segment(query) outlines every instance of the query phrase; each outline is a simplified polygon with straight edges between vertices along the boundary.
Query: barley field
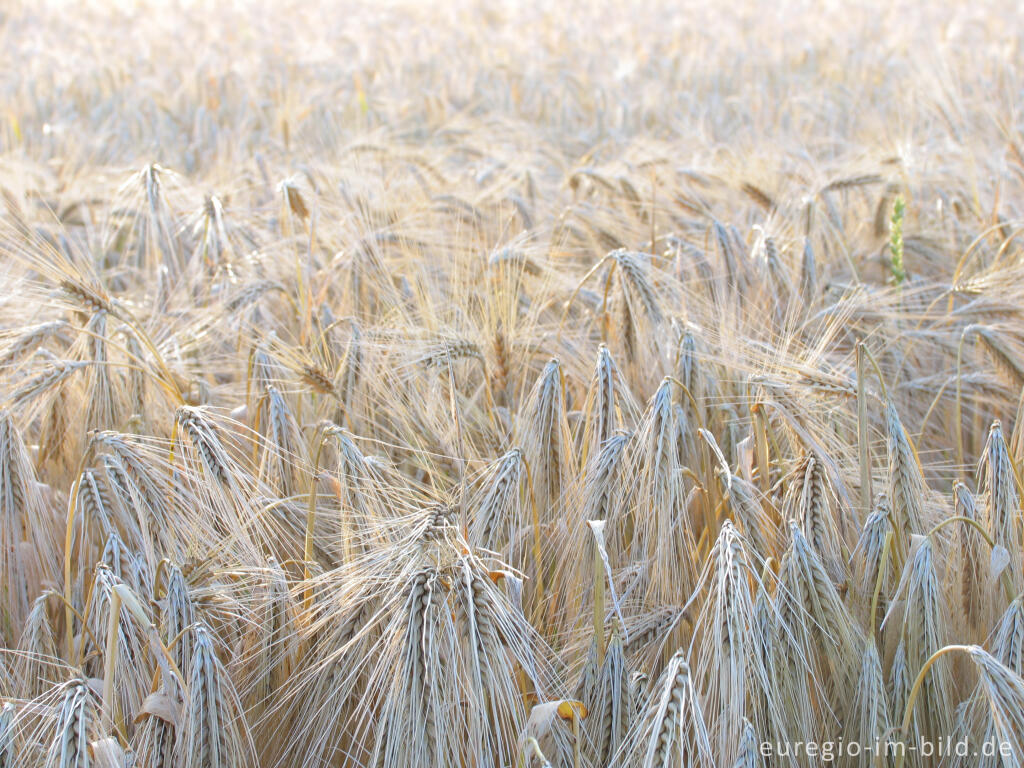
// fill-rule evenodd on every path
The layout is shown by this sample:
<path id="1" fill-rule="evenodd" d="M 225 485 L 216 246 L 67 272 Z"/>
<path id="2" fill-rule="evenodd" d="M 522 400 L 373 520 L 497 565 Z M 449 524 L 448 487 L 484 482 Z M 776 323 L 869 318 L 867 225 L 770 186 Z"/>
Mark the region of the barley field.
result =
<path id="1" fill-rule="evenodd" d="M 11 1 L 0 6 L 0 768 L 813 768 L 1024 766 L 1024 17 L 1015 2 L 581 2 L 175 2 Z"/>

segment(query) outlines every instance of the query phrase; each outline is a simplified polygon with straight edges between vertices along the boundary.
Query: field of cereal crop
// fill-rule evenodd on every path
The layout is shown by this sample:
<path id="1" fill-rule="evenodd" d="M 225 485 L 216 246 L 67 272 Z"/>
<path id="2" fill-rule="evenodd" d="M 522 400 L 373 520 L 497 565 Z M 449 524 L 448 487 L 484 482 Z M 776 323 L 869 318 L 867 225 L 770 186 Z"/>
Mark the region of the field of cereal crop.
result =
<path id="1" fill-rule="evenodd" d="M 205 2 L 12 0 L 0 7 L 0 768 L 742 768 L 1022 766 L 1024 760 L 1024 18 L 1014 2 L 605 2 Z"/>

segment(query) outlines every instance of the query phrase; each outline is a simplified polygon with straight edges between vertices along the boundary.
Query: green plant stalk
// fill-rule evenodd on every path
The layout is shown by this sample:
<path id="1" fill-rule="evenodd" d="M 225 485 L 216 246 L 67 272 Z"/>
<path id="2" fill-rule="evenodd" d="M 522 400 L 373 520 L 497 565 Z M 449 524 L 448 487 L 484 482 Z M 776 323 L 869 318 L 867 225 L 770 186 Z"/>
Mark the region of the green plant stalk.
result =
<path id="1" fill-rule="evenodd" d="M 891 258 L 891 269 L 895 285 L 901 285 L 906 279 L 906 273 L 904 263 L 903 225 L 905 214 L 905 202 L 902 196 L 897 196 L 894 201 L 892 217 L 890 223 L 890 241 L 889 246 Z"/>

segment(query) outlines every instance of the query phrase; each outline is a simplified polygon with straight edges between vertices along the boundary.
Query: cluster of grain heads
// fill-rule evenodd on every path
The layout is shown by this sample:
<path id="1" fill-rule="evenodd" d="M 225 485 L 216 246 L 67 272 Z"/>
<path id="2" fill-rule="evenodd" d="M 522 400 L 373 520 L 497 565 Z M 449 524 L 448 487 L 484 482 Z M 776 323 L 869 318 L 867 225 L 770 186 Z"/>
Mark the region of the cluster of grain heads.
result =
<path id="1" fill-rule="evenodd" d="M 230 338 L 250 321 L 202 316 L 200 322 L 235 367 L 179 399 L 168 384 L 203 376 L 200 370 L 163 371 L 164 360 L 204 359 L 199 347 L 164 355 L 129 324 L 115 332 L 109 321 L 126 315 L 104 292 L 72 282 L 73 311 L 42 336 L 79 335 L 46 365 L 68 371 L 53 382 L 20 374 L 2 418 L 4 632 L 11 648 L 4 738 L 54 760 L 129 760 L 166 768 L 297 764 L 375 766 L 544 764 L 567 766 L 763 765 L 759 745 L 813 739 L 884 740 L 909 710 L 905 739 L 969 732 L 971 739 L 1003 738 L 989 701 L 1013 707 L 1013 679 L 993 672 L 988 688 L 938 654 L 950 640 L 983 641 L 1003 668 L 1019 673 L 1020 502 L 1016 459 L 997 422 L 980 454 L 977 497 L 963 482 L 936 493 L 892 398 L 865 402 L 827 430 L 799 404 L 853 399 L 844 377 L 801 360 L 768 375 L 751 375 L 757 344 L 739 354 L 714 348 L 706 329 L 674 317 L 673 355 L 655 334 L 666 327 L 666 279 L 646 255 L 619 250 L 602 262 L 618 275 L 610 297 L 620 321 L 608 345 L 575 333 L 519 374 L 500 370 L 475 339 L 445 332 L 367 334 L 352 321 L 347 341 L 334 337 L 334 311 L 292 312 L 311 298 L 287 280 L 249 283 L 248 306 L 284 314 L 249 347 Z M 756 275 L 732 228 L 713 228 L 725 271 L 715 301 L 757 300 Z M 88 433 L 53 453 L 54 422 L 39 406 L 62 399 L 81 412 Z M 849 499 L 864 478 L 885 490 L 862 517 Z M 873 430 L 887 438 L 887 468 L 859 448 Z M 260 304 L 272 288 L 289 299 L 279 307 Z M 410 352 L 408 337 L 428 341 Z"/>
<path id="2" fill-rule="evenodd" d="M 399 549 L 381 547 L 353 564 L 322 575 L 310 616 L 301 619 L 313 633 L 311 648 L 297 659 L 291 673 L 287 707 L 303 725 L 288 740 L 315 760 L 332 761 L 341 750 L 362 749 L 369 764 L 411 766 L 424 764 L 455 765 L 476 758 L 489 765 L 505 764 L 515 756 L 518 738 L 526 722 L 528 698 L 544 697 L 552 682 L 541 652 L 544 647 L 522 612 L 514 575 L 491 572 L 479 558 L 462 553 L 466 545 L 450 520 L 430 512 L 427 525 Z M 339 722 L 344 725 L 327 737 Z"/>

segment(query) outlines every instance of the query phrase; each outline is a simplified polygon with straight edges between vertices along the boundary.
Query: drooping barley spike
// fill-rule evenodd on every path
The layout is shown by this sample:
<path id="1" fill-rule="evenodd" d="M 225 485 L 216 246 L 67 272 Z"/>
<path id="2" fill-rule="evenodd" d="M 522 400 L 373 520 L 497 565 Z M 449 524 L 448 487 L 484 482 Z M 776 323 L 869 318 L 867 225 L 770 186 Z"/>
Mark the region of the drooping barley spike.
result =
<path id="1" fill-rule="evenodd" d="M 891 530 L 891 511 L 886 493 L 878 493 L 875 498 L 873 510 L 865 521 L 854 555 L 854 571 L 861 608 L 865 616 L 869 615 L 875 592 L 881 578 L 879 597 L 876 615 L 876 626 L 868 630 L 873 632 L 877 630 L 877 625 L 885 614 L 892 587 L 893 572 L 891 552 L 886 552 L 885 541 Z"/>
<path id="2" fill-rule="evenodd" d="M 150 163 L 137 173 L 135 179 L 136 188 L 141 190 L 145 203 L 144 213 L 139 217 L 139 225 L 141 233 L 138 265 L 153 270 L 165 269 L 176 274 L 181 270 L 183 263 L 178 241 L 174 234 L 175 224 L 172 219 L 166 191 L 167 183 L 175 178 L 173 172 L 155 163 Z"/>
<path id="3" fill-rule="evenodd" d="M 1008 607 L 997 624 L 991 646 L 993 655 L 1004 665 L 1019 675 L 1024 675 L 1024 596 L 1018 596 Z"/>
<path id="4" fill-rule="evenodd" d="M 193 650 L 180 726 L 177 730 L 175 747 L 176 763 L 184 768 L 247 768 L 251 763 L 251 748 L 244 721 L 239 717 L 240 705 L 231 680 L 215 652 L 213 637 L 208 629 L 201 624 L 193 627 Z"/>
<path id="5" fill-rule="evenodd" d="M 473 753 L 488 761 L 510 753 L 513 748 L 511 729 L 524 714 L 515 703 L 510 707 L 500 699 L 510 692 L 511 668 L 502 658 L 507 655 L 507 647 L 518 643 L 510 642 L 518 630 L 495 598 L 492 584 L 469 557 L 462 557 L 457 565 L 461 571 L 462 599 L 459 604 L 463 627 L 470 639 L 475 658 L 471 657 L 471 676 L 476 686 L 473 696 L 478 703 L 478 713 L 471 720 L 468 733 L 480 746 Z"/>
<path id="6" fill-rule="evenodd" d="M 454 507 L 446 504 L 434 504 L 426 509 L 420 525 L 420 532 L 418 538 L 422 543 L 447 543 L 457 530 L 456 521 L 456 511 Z"/>
<path id="7" fill-rule="evenodd" d="M 852 621 L 824 566 L 798 527 L 790 523 L 791 542 L 780 568 L 780 598 L 784 603 L 792 600 L 797 602 L 787 614 L 808 617 L 820 631 L 807 633 L 822 650 L 822 655 L 829 663 L 834 678 L 838 684 L 845 684 L 852 678 L 860 644 L 859 630 Z"/>
<path id="8" fill-rule="evenodd" d="M 817 265 L 814 251 L 810 237 L 805 239 L 802 255 L 800 281 L 801 296 L 807 306 L 813 303 L 817 289 L 818 278 L 817 273 Z"/>
<path id="9" fill-rule="evenodd" d="M 45 768 L 89 768 L 92 764 L 90 753 L 90 742 L 95 736 L 95 718 L 97 707 L 95 697 L 85 680 L 76 679 L 64 684 L 62 698 L 56 709 L 55 729 L 47 755 Z"/>
<path id="10" fill-rule="evenodd" d="M 791 297 L 794 291 L 791 277 L 788 270 L 780 259 L 778 247 L 773 237 L 767 236 L 764 241 L 764 247 L 765 263 L 770 277 L 778 295 L 782 297 Z"/>
<path id="11" fill-rule="evenodd" d="M 531 524 L 529 516 L 531 508 L 525 496 L 526 467 L 521 450 L 513 448 L 490 465 L 486 471 L 471 506 L 471 530 L 474 535 L 474 540 L 482 546 L 504 552 L 509 552 L 518 533 Z"/>
<path id="12" fill-rule="evenodd" d="M 980 484 L 986 495 L 986 509 L 989 532 L 995 542 L 1005 548 L 1010 554 L 1009 570 L 1014 584 L 1020 586 L 1022 577 L 1021 549 L 1022 545 L 1022 516 L 1020 497 L 1015 474 L 999 420 L 991 425 L 982 460 L 979 466 Z"/>
<path id="13" fill-rule="evenodd" d="M 103 549 L 100 562 L 107 566 L 116 577 L 128 585 L 137 593 L 147 593 L 149 589 L 148 573 L 144 561 L 131 553 L 116 531 L 110 533 Z"/>
<path id="14" fill-rule="evenodd" d="M 104 453 L 100 457 L 100 461 L 110 504 L 110 515 L 115 527 L 125 535 L 126 544 L 139 551 L 146 551 L 146 543 L 154 533 L 152 529 L 152 517 L 150 511 L 146 510 L 142 494 L 136 483 L 130 476 L 119 458 L 111 454 Z"/>
<path id="15" fill-rule="evenodd" d="M 16 768 L 15 757 L 15 742 L 14 723 L 16 708 L 11 702 L 5 702 L 0 707 L 0 768 Z"/>
<path id="16" fill-rule="evenodd" d="M 614 527 L 633 529 L 631 547 L 635 556 L 652 559 L 654 564 L 648 589 L 657 604 L 672 602 L 689 593 L 697 568 L 694 562 L 696 526 L 685 505 L 685 491 L 679 457 L 678 443 L 680 436 L 673 400 L 673 380 L 666 378 L 651 399 L 638 427 L 636 435 L 629 443 L 630 453 L 628 462 L 631 472 L 629 486 L 636 499 L 636 508 L 642 512 L 632 514 L 625 520 L 613 520 Z"/>
<path id="17" fill-rule="evenodd" d="M 392 711 L 386 713 L 392 727 L 377 732 L 374 762 L 378 762 L 382 752 L 385 765 L 404 765 L 407 761 L 400 756 L 412 754 L 428 760 L 436 759 L 437 725 L 428 709 L 430 651 L 432 646 L 433 624 L 433 610 L 436 606 L 434 595 L 439 588 L 436 571 L 424 570 L 416 574 L 410 582 L 404 610 L 406 621 L 403 640 L 404 648 L 396 682 L 404 694 L 388 708 Z M 412 732 L 404 732 L 403 725 L 412 727 Z M 415 739 L 413 743 L 407 743 L 405 739 Z"/>
<path id="18" fill-rule="evenodd" d="M 913 676 L 932 655 L 946 644 L 946 634 L 949 623 L 939 577 L 934 564 L 934 551 L 931 539 L 927 538 L 919 544 L 912 560 L 907 563 L 903 581 L 902 643 L 905 649 L 907 668 Z M 915 710 L 915 725 L 917 738 L 927 738 L 950 733 L 953 725 L 952 711 L 953 693 L 952 673 L 947 661 L 943 660 L 935 665 L 922 684 L 921 703 Z"/>
<path id="19" fill-rule="evenodd" d="M 134 330 L 128 326 L 122 326 L 120 330 L 124 337 L 130 365 L 127 375 L 129 386 L 129 408 L 131 416 L 145 417 L 148 378 L 144 366 L 146 362 L 146 354 L 143 346 Z"/>
<path id="20" fill-rule="evenodd" d="M 615 262 L 619 291 L 616 300 L 620 312 L 619 337 L 627 362 L 632 363 L 637 361 L 639 338 L 648 331 L 655 331 L 662 321 L 663 315 L 653 283 L 650 278 L 649 255 L 625 250 L 615 250 L 608 255 Z"/>
<path id="21" fill-rule="evenodd" d="M 751 632 L 756 621 L 754 598 L 750 585 L 759 583 L 759 577 L 752 567 L 745 543 L 731 521 L 725 521 L 708 557 L 695 595 L 705 595 L 693 623 L 700 628 L 696 639 L 695 678 L 704 693 L 702 704 L 709 719 L 709 730 L 716 753 L 723 761 L 730 761 L 736 756 L 742 734 L 740 729 L 748 699 L 768 690 L 770 669 L 762 665 L 763 657 L 758 654 Z"/>
<path id="22" fill-rule="evenodd" d="M 569 476 L 569 460 L 572 444 L 567 422 L 562 371 L 558 360 L 553 359 L 548 362 L 536 383 L 525 407 L 517 431 L 529 468 L 539 516 L 542 523 L 558 518 L 560 500 Z"/>
<path id="23" fill-rule="evenodd" d="M 23 330 L 3 352 L 0 356 L 0 371 L 16 363 L 28 354 L 34 351 L 51 339 L 65 337 L 70 331 L 70 324 L 63 320 L 57 320 L 42 323 Z"/>
<path id="24" fill-rule="evenodd" d="M 702 408 L 702 400 L 705 394 L 704 389 L 700 355 L 697 338 L 691 328 L 687 327 L 682 334 L 680 338 L 675 369 L 676 376 L 692 397 L 682 397 L 682 406 L 690 423 L 705 423 L 705 417 L 704 413 L 692 413 L 693 407 Z"/>
<path id="25" fill-rule="evenodd" d="M 291 214 L 303 220 L 309 218 L 310 212 L 302 192 L 297 178 L 290 178 L 283 181 L 279 184 L 279 189 L 282 195 L 284 202 Z"/>
<path id="26" fill-rule="evenodd" d="M 165 562 L 166 582 L 165 593 L 161 624 L 161 632 L 165 644 L 172 649 L 172 655 L 176 664 L 183 675 L 188 675 L 193 656 L 193 633 L 188 629 L 196 623 L 196 614 L 185 578 L 180 568 L 172 563 Z"/>
<path id="27" fill-rule="evenodd" d="M 999 742 L 999 725 L 995 719 L 1003 714 L 993 710 L 987 700 L 985 681 L 980 680 L 972 696 L 959 707 L 960 716 L 957 726 L 961 733 L 968 734 L 974 729 L 982 744 L 993 744 Z M 1021 606 L 1019 597 L 1008 608 L 999 622 L 992 645 L 992 656 L 1011 674 L 1019 674 L 1020 665 L 1021 621 Z M 978 762 L 979 768 L 1000 768 L 1003 762 L 1001 757 L 994 754 L 984 754 Z"/>
<path id="28" fill-rule="evenodd" d="M 719 466 L 718 476 L 728 500 L 733 519 L 756 553 L 763 558 L 778 555 L 782 534 L 777 524 L 760 500 L 761 494 L 749 481 L 731 472 L 726 465 Z"/>
<path id="29" fill-rule="evenodd" d="M 265 421 L 266 441 L 263 460 L 264 471 L 273 484 L 278 488 L 281 495 L 288 497 L 296 494 L 298 489 L 295 473 L 296 464 L 304 458 L 304 450 L 299 427 L 288 403 L 276 386 L 270 385 L 266 389 L 267 412 Z"/>
<path id="30" fill-rule="evenodd" d="M 595 759 L 597 765 L 608 765 L 624 742 L 635 706 L 634 698 L 623 648 L 621 627 L 615 622 L 598 676 L 596 688 L 589 710 L 588 732 L 595 735 Z"/>
<path id="31" fill-rule="evenodd" d="M 633 433 L 620 432 L 610 437 L 602 446 L 600 452 L 591 459 L 591 467 L 588 472 L 584 491 L 585 503 L 584 517 L 588 520 L 604 520 L 616 514 L 616 505 L 623 496 L 619 493 L 620 485 L 624 483 L 623 472 L 624 458 Z"/>
<path id="32" fill-rule="evenodd" d="M 591 641 L 587 654 L 576 685 L 575 698 L 583 703 L 590 712 L 597 706 L 597 692 L 600 666 L 597 640 L 595 636 Z"/>
<path id="33" fill-rule="evenodd" d="M 90 363 L 83 361 L 71 361 L 52 358 L 41 372 L 21 383 L 10 395 L 10 405 L 15 406 L 21 406 L 40 395 L 52 391 L 77 371 L 87 367 Z"/>
<path id="34" fill-rule="evenodd" d="M 114 530 L 109 512 L 110 500 L 101 476 L 93 470 L 86 468 L 81 475 L 78 487 L 76 522 L 79 524 L 78 531 L 80 538 L 78 539 L 79 555 L 88 557 L 86 547 L 90 544 L 97 549 L 103 545 Z"/>
<path id="35" fill-rule="evenodd" d="M 53 549 L 52 542 L 48 540 L 49 529 L 45 521 L 45 513 L 28 450 L 8 410 L 0 408 L 0 595 L 4 595 L 3 611 L 14 627 L 18 627 L 39 591 L 36 586 L 43 577 L 51 575 L 47 572 Z M 0 635 L 8 648 L 14 643 L 16 635 L 7 636 L 6 628 L 0 624 Z"/>
<path id="36" fill-rule="evenodd" d="M 271 350 L 271 345 L 274 341 L 275 335 L 271 334 L 253 348 L 250 354 L 250 361 L 249 365 L 252 391 L 257 396 L 265 394 L 269 387 L 278 385 L 286 379 L 287 371 Z"/>
<path id="37" fill-rule="evenodd" d="M 125 593 L 125 585 L 105 563 L 99 562 L 93 570 L 92 585 L 82 614 L 86 625 L 82 635 L 84 669 L 91 677 L 106 678 L 106 672 L 111 671 L 117 683 L 111 692 L 113 698 L 104 700 L 105 714 L 115 721 L 123 714 L 134 712 L 141 704 L 144 690 L 151 680 L 152 669 L 147 658 L 147 642 L 143 629 L 149 625 L 148 615 L 142 622 L 121 598 Z M 137 608 L 145 612 L 140 602 Z"/>
<path id="38" fill-rule="evenodd" d="M 961 522 L 957 526 L 957 541 L 960 608 L 969 627 L 979 628 L 983 626 L 988 602 L 986 586 L 987 582 L 985 543 L 977 531 L 968 523 Z M 955 516 L 963 517 L 981 524 L 981 519 L 973 495 L 964 483 L 958 482 L 953 485 Z"/>
<path id="39" fill-rule="evenodd" d="M 648 254 L 625 251 L 617 251 L 612 254 L 619 267 L 623 292 L 631 304 L 638 304 L 652 323 L 657 324 L 661 322 L 662 315 L 655 291 L 648 272 Z"/>
<path id="40" fill-rule="evenodd" d="M 119 433 L 104 431 L 92 435 L 93 444 L 110 452 L 103 461 L 107 474 L 108 485 L 115 496 L 127 493 L 133 508 L 141 537 L 143 528 L 147 529 L 150 540 L 155 544 L 161 544 L 160 551 L 169 552 L 172 545 L 171 532 L 167 530 L 167 522 L 173 518 L 173 490 L 164 474 L 153 463 L 140 444 Z"/>
<path id="41" fill-rule="evenodd" d="M 635 751 L 627 748 L 625 754 L 636 754 L 640 768 L 710 768 L 714 763 L 712 750 L 702 710 L 683 651 L 679 651 L 669 661 L 645 707 L 645 715 L 635 728 L 632 737 Z"/>
<path id="42" fill-rule="evenodd" d="M 179 426 L 188 437 L 200 460 L 203 468 L 209 476 L 226 486 L 231 484 L 232 474 L 229 457 L 214 428 L 200 409 L 189 406 L 181 406 L 176 412 L 176 420 Z"/>
<path id="43" fill-rule="evenodd" d="M 722 257 L 726 275 L 726 287 L 735 292 L 741 289 L 740 274 L 740 267 L 730 238 L 724 226 L 716 220 L 712 224 L 712 230 L 717 247 Z"/>
<path id="44" fill-rule="evenodd" d="M 352 321 L 350 335 L 345 347 L 344 355 L 341 362 L 336 380 L 338 396 L 346 409 L 350 408 L 356 397 L 358 389 L 363 373 L 364 355 L 362 333 L 359 323 Z"/>
<path id="45" fill-rule="evenodd" d="M 1004 758 L 1003 765 L 1017 765 L 1017 758 L 1024 753 L 1024 679 L 979 646 L 960 647 L 967 652 L 979 675 L 979 687 L 991 717 L 991 743 L 999 744 L 999 756 Z"/>
<path id="46" fill-rule="evenodd" d="M 845 581 L 845 567 L 843 560 L 838 526 L 830 506 L 830 491 L 828 479 L 821 460 L 808 453 L 797 465 L 791 490 L 792 495 L 790 516 L 796 518 L 807 540 L 821 559 L 834 582 L 839 583 Z"/>
<path id="47" fill-rule="evenodd" d="M 274 290 L 282 290 L 282 286 L 272 280 L 258 280 L 247 284 L 232 294 L 225 297 L 224 304 L 224 309 L 227 314 L 231 315 L 241 312 L 257 301 L 268 292 Z"/>
<path id="48" fill-rule="evenodd" d="M 224 743 L 221 737 L 224 726 L 221 721 L 224 711 L 218 700 L 218 670 L 211 637 L 206 629 L 200 626 L 193 631 L 195 641 L 191 668 L 188 684 L 186 705 L 183 714 L 183 726 L 178 736 L 179 753 L 184 764 L 190 766 L 208 766 L 219 768 L 223 763 Z"/>
<path id="49" fill-rule="evenodd" d="M 345 511 L 343 520 L 358 533 L 362 532 L 374 522 L 386 517 L 387 503 L 386 485 L 372 461 L 362 453 L 349 433 L 332 425 L 328 432 L 336 441 L 338 452 L 337 476 L 340 484 L 337 495 L 340 508 Z"/>
<path id="50" fill-rule="evenodd" d="M 772 600 L 766 586 L 763 582 L 757 588 L 752 619 L 749 626 L 750 667 L 755 670 L 768 670 L 767 681 L 761 680 L 757 681 L 751 692 L 750 716 L 759 733 L 785 733 L 784 715 L 788 714 L 779 710 L 779 699 L 770 682 L 774 674 L 773 666 L 777 657 L 778 623 Z"/>
<path id="51" fill-rule="evenodd" d="M 114 309 L 111 299 L 102 288 L 89 286 L 83 281 L 79 279 L 69 279 L 61 282 L 60 287 L 67 296 L 78 305 L 80 309 L 91 314 L 103 312 L 115 315 Z"/>
<path id="52" fill-rule="evenodd" d="M 290 646 L 294 641 L 292 617 L 293 612 L 284 571 L 274 558 L 269 558 L 261 579 L 259 603 L 256 608 L 253 626 L 246 641 L 248 649 L 245 653 L 248 683 L 244 688 L 249 705 L 246 711 L 252 713 L 265 711 L 272 706 L 274 696 L 286 680 L 291 668 L 292 658 Z"/>
<path id="53" fill-rule="evenodd" d="M 894 655 L 890 668 L 889 692 L 890 698 L 890 712 L 895 713 L 895 717 L 899 717 L 905 711 L 907 702 L 909 698 L 914 673 L 908 668 L 905 643 L 901 638 Z"/>
<path id="54" fill-rule="evenodd" d="M 330 395 L 336 395 L 335 384 L 330 375 L 320 366 L 313 364 L 304 364 L 301 369 L 300 376 L 302 382 L 309 386 L 313 391 L 319 394 Z"/>
<path id="55" fill-rule="evenodd" d="M 744 717 L 741 740 L 737 756 L 731 768 L 762 768 L 764 764 L 763 757 L 760 751 L 760 742 L 754 727 L 751 722 Z"/>
<path id="56" fill-rule="evenodd" d="M 630 622 L 628 640 L 624 641 L 624 652 L 628 658 L 633 659 L 647 652 L 657 651 L 659 655 L 664 648 L 667 641 L 681 620 L 680 612 L 676 609 L 664 607 L 647 613 Z"/>
<path id="57" fill-rule="evenodd" d="M 50 669 L 53 662 L 57 657 L 57 643 L 53 625 L 48 614 L 48 605 L 50 598 L 57 597 L 55 592 L 44 592 L 34 601 L 22 628 L 21 636 L 17 645 L 18 653 L 13 665 L 14 693 L 24 699 L 34 699 L 43 695 L 48 687 L 48 679 L 51 675 Z"/>
<path id="58" fill-rule="evenodd" d="M 100 430 L 120 427 L 120 416 L 115 383 L 112 378 L 106 334 L 107 330 L 107 314 L 101 311 L 94 314 L 90 319 L 86 327 L 89 364 L 88 370 L 89 388 L 88 405 L 85 417 L 86 430 Z"/>
<path id="59" fill-rule="evenodd" d="M 587 419 L 584 430 L 583 444 L 587 453 L 586 457 L 596 455 L 604 444 L 614 433 L 618 427 L 617 374 L 611 355 L 606 345 L 600 344 L 597 362 L 585 405 Z"/>
<path id="60" fill-rule="evenodd" d="M 895 531 L 895 542 L 898 546 L 899 562 L 904 562 L 909 553 L 911 535 L 924 533 L 925 485 L 921 468 L 915 451 L 909 440 L 893 403 L 889 400 L 886 405 L 886 424 L 889 466 L 889 497 L 892 507 Z"/>
<path id="61" fill-rule="evenodd" d="M 1024 387 L 1024 365 L 1008 344 L 1001 338 L 999 333 L 996 329 L 986 326 L 975 325 L 970 327 L 974 332 L 984 349 L 992 358 L 999 373 L 1016 387 Z"/>
<path id="62" fill-rule="evenodd" d="M 452 338 L 440 338 L 429 344 L 427 350 L 417 360 L 429 368 L 444 369 L 451 363 L 464 359 L 482 359 L 482 353 L 478 345 L 468 339 Z"/>
<path id="63" fill-rule="evenodd" d="M 849 706 L 844 733 L 846 742 L 869 746 L 873 750 L 880 744 L 884 744 L 884 736 L 891 723 L 888 706 L 887 694 L 882 667 L 876 645 L 872 640 L 867 642 L 861 656 L 860 665 L 852 700 Z M 862 764 L 858 757 L 850 757 L 848 754 L 842 764 L 848 768 L 859 768 Z"/>

